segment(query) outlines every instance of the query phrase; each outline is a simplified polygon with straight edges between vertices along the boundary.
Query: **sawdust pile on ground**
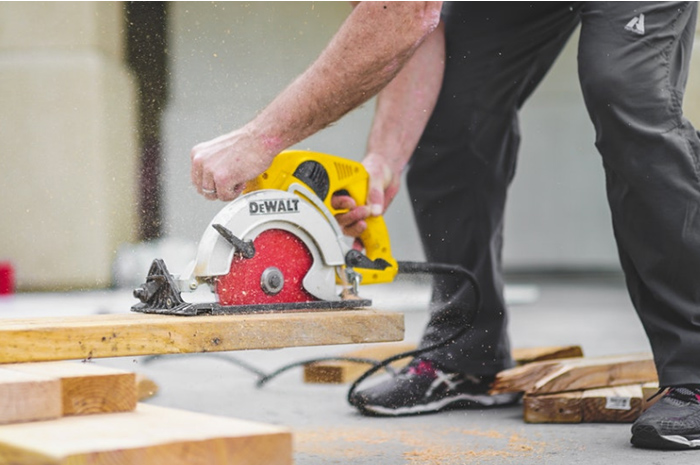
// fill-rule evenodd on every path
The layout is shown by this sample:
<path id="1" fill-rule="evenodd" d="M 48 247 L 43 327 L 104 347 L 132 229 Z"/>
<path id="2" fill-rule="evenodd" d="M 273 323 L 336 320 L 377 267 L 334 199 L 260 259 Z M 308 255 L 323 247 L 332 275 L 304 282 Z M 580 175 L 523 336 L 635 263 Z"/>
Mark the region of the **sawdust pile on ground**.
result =
<path id="1" fill-rule="evenodd" d="M 384 430 L 377 428 L 347 428 L 339 427 L 320 430 L 294 432 L 296 454 L 323 457 L 330 463 L 349 463 L 351 458 L 385 457 L 390 454 L 404 459 L 406 464 L 439 465 L 454 465 L 487 463 L 518 463 L 518 458 L 538 456 L 544 452 L 545 443 L 527 438 L 515 432 L 505 432 L 490 430 L 467 430 L 456 428 L 448 428 L 425 430 L 414 428 Z"/>

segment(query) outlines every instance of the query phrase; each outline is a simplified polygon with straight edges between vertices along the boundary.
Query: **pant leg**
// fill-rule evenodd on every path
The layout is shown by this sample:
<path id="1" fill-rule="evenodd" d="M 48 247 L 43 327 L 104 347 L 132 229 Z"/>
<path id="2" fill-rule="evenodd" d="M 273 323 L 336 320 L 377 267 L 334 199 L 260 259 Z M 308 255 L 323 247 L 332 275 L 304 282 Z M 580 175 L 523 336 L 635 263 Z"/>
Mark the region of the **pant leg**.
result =
<path id="1" fill-rule="evenodd" d="M 474 329 L 452 344 L 423 356 L 449 369 L 477 374 L 492 374 L 512 365 L 501 271 L 503 217 L 507 188 L 513 178 L 519 141 L 518 110 L 543 77 L 578 23 L 578 5 L 566 3 L 455 2 L 443 11 L 446 33 L 446 66 L 443 86 L 434 112 L 412 158 L 407 180 L 416 220 L 427 258 L 431 262 L 458 264 L 474 272 L 480 284 L 483 306 L 474 323 Z M 426 346 L 445 339 L 465 324 L 461 316 L 472 295 L 461 278 L 436 276 L 434 282 L 431 317 L 420 345 Z"/>
<path id="2" fill-rule="evenodd" d="M 682 115 L 682 103 L 695 27 L 696 3 L 678 2 L 591 2 L 584 5 L 579 50 L 579 73 L 586 104 L 596 131 L 596 145 L 603 159 L 608 197 L 616 240 L 630 295 L 650 340 L 662 386 L 700 382 L 700 236 L 700 135 Z"/>

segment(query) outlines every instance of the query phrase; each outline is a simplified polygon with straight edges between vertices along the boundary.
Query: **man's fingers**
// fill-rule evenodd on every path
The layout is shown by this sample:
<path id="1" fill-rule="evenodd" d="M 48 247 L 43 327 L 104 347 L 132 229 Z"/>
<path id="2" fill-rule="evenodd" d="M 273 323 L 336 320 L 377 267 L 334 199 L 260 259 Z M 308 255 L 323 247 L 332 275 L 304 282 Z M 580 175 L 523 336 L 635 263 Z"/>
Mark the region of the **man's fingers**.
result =
<path id="1" fill-rule="evenodd" d="M 356 203 L 354 199 L 347 195 L 334 195 L 331 200 L 331 204 L 334 209 L 341 210 L 350 210 L 356 207 Z"/>
<path id="2" fill-rule="evenodd" d="M 371 215 L 369 215 L 369 207 L 365 206 L 361 206 L 350 210 L 348 212 L 336 215 L 335 217 L 339 224 L 344 228 L 349 227 L 355 223 L 364 220 Z"/>
<path id="3" fill-rule="evenodd" d="M 364 220 L 355 222 L 348 226 L 343 227 L 343 233 L 348 236 L 353 237 L 358 237 L 367 229 L 367 224 Z"/>
<path id="4" fill-rule="evenodd" d="M 217 195 L 219 200 L 224 201 L 231 201 L 235 199 L 241 195 L 245 189 L 246 183 L 242 183 L 236 185 L 232 188 L 221 191 L 222 192 L 217 191 Z"/>

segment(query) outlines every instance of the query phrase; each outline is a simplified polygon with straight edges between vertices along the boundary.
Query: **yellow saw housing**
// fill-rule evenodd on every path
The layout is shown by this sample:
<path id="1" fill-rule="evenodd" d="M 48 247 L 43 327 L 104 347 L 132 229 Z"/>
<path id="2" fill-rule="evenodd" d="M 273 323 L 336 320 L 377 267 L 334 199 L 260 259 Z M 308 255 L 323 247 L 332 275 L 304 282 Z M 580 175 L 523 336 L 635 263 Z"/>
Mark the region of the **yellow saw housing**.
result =
<path id="1" fill-rule="evenodd" d="M 361 163 L 336 156 L 311 151 L 291 150 L 278 154 L 268 169 L 247 185 L 246 192 L 268 189 L 288 190 L 292 184 L 301 184 L 316 194 L 326 208 L 334 215 L 348 211 L 333 208 L 332 201 L 333 194 L 342 193 L 351 196 L 359 206 L 366 204 L 369 187 L 369 175 Z M 367 228 L 359 237 L 365 247 L 365 254 L 370 260 L 383 259 L 391 265 L 383 270 L 367 269 L 355 269 L 361 275 L 363 285 L 392 282 L 398 271 L 398 264 L 392 256 L 388 232 L 383 217 L 372 216 L 366 219 Z"/>

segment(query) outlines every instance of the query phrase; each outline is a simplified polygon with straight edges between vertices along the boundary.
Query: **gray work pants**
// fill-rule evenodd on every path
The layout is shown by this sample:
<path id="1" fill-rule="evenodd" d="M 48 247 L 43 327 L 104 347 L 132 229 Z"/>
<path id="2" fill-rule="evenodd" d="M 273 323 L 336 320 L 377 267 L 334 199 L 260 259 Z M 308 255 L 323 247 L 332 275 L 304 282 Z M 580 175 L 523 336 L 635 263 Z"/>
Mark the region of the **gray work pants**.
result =
<path id="1" fill-rule="evenodd" d="M 424 356 L 451 370 L 490 375 L 511 365 L 501 266 L 503 215 L 507 189 L 514 175 L 519 141 L 518 110 L 539 83 L 577 25 L 581 24 L 578 61 L 580 84 L 596 134 L 595 143 L 602 157 L 616 241 L 631 297 L 650 340 L 662 385 L 700 383 L 700 156 L 700 135 L 682 115 L 681 106 L 694 31 L 697 4 L 669 2 L 630 2 L 550 3 L 456 2 L 444 8 L 447 53 L 446 72 L 438 103 L 411 161 L 407 180 L 421 237 L 428 261 L 459 264 L 473 271 L 479 280 L 484 306 L 475 321 L 473 330 L 456 342 Z M 432 307 L 433 312 L 421 344 L 425 346 L 443 339 L 459 329 L 464 302 L 463 280 L 452 277 L 435 278 Z M 630 21 L 644 15 L 643 27 Z"/>

